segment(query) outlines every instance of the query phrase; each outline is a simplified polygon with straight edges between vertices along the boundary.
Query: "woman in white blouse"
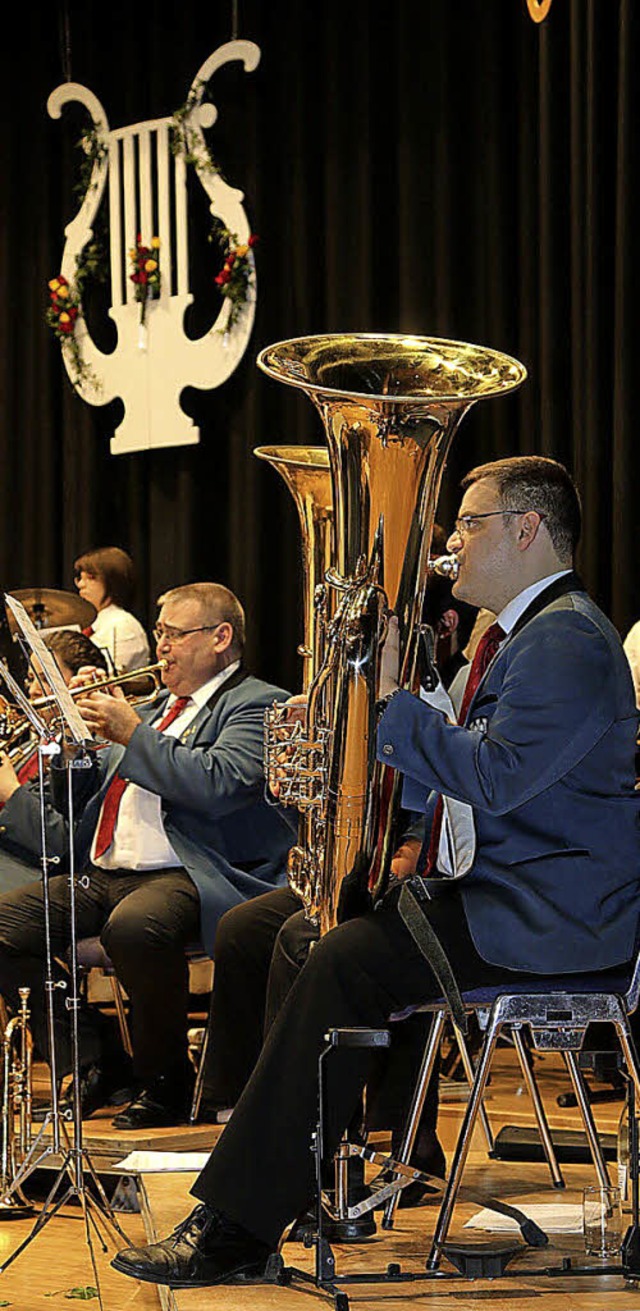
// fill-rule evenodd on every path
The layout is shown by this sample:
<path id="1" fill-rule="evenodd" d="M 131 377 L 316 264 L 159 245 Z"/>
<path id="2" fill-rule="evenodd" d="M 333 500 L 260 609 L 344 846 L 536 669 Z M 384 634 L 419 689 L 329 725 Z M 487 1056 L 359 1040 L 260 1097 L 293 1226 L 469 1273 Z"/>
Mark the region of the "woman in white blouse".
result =
<path id="1" fill-rule="evenodd" d="M 75 584 L 82 598 L 95 606 L 97 615 L 91 627 L 85 630 L 97 646 L 107 653 L 115 669 L 119 672 L 134 670 L 146 666 L 150 660 L 150 650 L 147 636 L 141 624 L 128 609 L 133 594 L 134 580 L 133 562 L 125 551 L 117 547 L 105 547 L 90 551 L 80 556 L 74 563 Z"/>

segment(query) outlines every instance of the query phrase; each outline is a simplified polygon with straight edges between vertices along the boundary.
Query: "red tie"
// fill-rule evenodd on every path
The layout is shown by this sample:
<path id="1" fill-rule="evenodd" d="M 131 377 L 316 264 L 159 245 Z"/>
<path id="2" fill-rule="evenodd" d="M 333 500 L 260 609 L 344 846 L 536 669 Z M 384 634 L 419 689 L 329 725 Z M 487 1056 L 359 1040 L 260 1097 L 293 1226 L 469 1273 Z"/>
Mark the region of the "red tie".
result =
<path id="1" fill-rule="evenodd" d="M 498 623 L 494 622 L 485 631 L 479 641 L 474 655 L 458 715 L 458 724 L 464 724 L 474 695 L 487 669 L 506 634 Z M 443 812 L 443 797 L 439 796 L 435 805 L 427 857 L 424 872 L 427 876 L 435 872 L 441 832 Z"/>
<path id="2" fill-rule="evenodd" d="M 112 843 L 119 809 L 122 796 L 129 781 L 124 779 L 116 772 L 105 794 L 96 836 L 94 860 L 101 857 L 108 849 Z M 179 697 L 160 721 L 153 725 L 156 731 L 163 732 L 182 712 L 191 701 L 191 697 Z"/>
<path id="3" fill-rule="evenodd" d="M 35 778 L 39 771 L 39 765 L 38 752 L 36 748 L 19 769 L 17 772 L 18 781 L 22 785 Z"/>

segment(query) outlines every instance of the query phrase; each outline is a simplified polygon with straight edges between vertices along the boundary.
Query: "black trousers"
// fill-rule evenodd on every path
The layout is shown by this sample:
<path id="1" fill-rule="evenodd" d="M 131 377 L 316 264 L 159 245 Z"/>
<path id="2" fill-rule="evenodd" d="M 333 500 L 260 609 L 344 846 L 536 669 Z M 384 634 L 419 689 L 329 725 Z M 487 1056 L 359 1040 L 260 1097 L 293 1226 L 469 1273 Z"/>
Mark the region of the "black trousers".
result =
<path id="1" fill-rule="evenodd" d="M 235 1106 L 253 1070 L 261 1049 L 265 1033 L 306 959 L 309 941 L 318 935 L 305 919 L 293 939 L 287 927 L 300 912 L 300 899 L 287 887 L 281 887 L 233 908 L 222 916 L 216 932 L 214 977 L 209 1020 L 209 1033 L 202 1094 L 206 1103 L 219 1109 Z"/>
<path id="2" fill-rule="evenodd" d="M 300 909 L 300 899 L 287 887 L 282 887 L 230 909 L 220 920 L 215 940 L 215 968 L 203 1086 L 205 1103 L 218 1109 L 235 1107 L 255 1067 L 262 1044 L 306 961 L 311 943 L 317 942 L 318 932 Z M 416 1015 L 393 1027 L 391 1049 L 376 1056 L 369 1074 L 366 1098 L 366 1128 L 398 1130 L 404 1122 L 430 1026 L 429 1016 Z M 420 1144 L 423 1155 L 435 1148 L 435 1128 L 437 1116 L 437 1069 L 427 1099 L 420 1128 Z"/>
<path id="3" fill-rule="evenodd" d="M 188 968 L 184 948 L 199 939 L 200 913 L 197 889 L 183 868 L 144 872 L 92 870 L 86 872 L 87 887 L 76 879 L 76 922 L 78 938 L 99 936 L 131 1001 L 133 1025 L 134 1073 L 144 1084 L 157 1075 L 177 1073 L 187 1060 Z M 45 996 L 46 943 L 43 886 L 41 880 L 0 896 L 0 991 L 14 1008 L 18 1004 L 18 987 L 29 986 L 32 1030 L 38 1050 L 48 1053 Z M 63 960 L 70 945 L 69 880 L 66 874 L 49 878 L 51 951 L 54 956 Z M 69 991 L 54 988 L 54 1031 L 59 1073 L 64 1074 L 71 1070 L 69 1011 L 64 1004 Z M 102 1035 L 95 1017 L 85 1008 L 79 1014 L 80 1065 L 101 1059 Z M 56 978 L 68 980 L 68 973 L 56 963 Z"/>
<path id="4" fill-rule="evenodd" d="M 314 1169 L 310 1142 L 317 1120 L 318 1063 L 328 1028 L 355 1026 L 385 1027 L 391 1015 L 407 1006 L 438 998 L 440 986 L 397 913 L 394 897 L 389 897 L 378 910 L 339 926 L 315 945 L 269 1032 L 252 1075 L 217 1146 L 193 1188 L 194 1195 L 221 1210 L 265 1242 L 275 1246 L 287 1224 L 299 1214 L 314 1194 Z M 457 891 L 453 889 L 432 904 L 430 916 L 463 988 L 527 977 L 491 965 L 480 958 L 472 942 Z M 351 1122 L 370 1071 L 370 1062 L 362 1052 L 343 1050 L 332 1053 L 327 1083 L 328 1126 L 326 1148 L 332 1154 L 345 1127 Z"/>

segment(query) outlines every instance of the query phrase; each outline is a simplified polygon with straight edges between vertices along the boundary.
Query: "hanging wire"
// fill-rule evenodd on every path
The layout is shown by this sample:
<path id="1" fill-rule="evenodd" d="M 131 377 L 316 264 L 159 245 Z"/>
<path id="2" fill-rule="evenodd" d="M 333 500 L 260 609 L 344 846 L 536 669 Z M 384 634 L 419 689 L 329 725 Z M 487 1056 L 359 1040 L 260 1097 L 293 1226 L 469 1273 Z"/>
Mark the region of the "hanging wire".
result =
<path id="1" fill-rule="evenodd" d="M 239 7 L 239 0 L 232 0 L 232 9 L 231 40 L 238 40 L 239 17 L 238 13 Z"/>
<path id="2" fill-rule="evenodd" d="M 71 42 L 69 8 L 68 0 L 62 0 L 59 21 L 59 43 L 61 64 L 64 81 L 71 82 L 72 78 L 71 63 Z"/>

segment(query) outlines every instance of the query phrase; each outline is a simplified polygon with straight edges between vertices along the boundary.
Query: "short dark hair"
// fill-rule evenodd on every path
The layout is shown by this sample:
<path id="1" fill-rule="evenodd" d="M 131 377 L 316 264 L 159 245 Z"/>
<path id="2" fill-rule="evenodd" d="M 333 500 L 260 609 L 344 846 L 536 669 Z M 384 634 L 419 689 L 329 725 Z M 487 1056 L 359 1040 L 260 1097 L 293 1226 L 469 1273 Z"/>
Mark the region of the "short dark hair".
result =
<path id="1" fill-rule="evenodd" d="M 195 601 L 199 605 L 203 619 L 212 624 L 228 622 L 233 630 L 233 641 L 229 652 L 239 657 L 244 650 L 245 638 L 245 615 L 243 607 L 233 592 L 224 585 L 212 582 L 195 582 L 170 589 L 158 598 L 157 605 L 161 606 L 170 601 Z"/>
<path id="2" fill-rule="evenodd" d="M 100 579 L 105 589 L 105 594 L 116 605 L 125 609 L 130 606 L 133 595 L 135 580 L 134 568 L 132 558 L 120 547 L 105 547 L 88 551 L 77 558 L 74 563 L 74 571 L 77 576 L 83 571 L 91 577 Z"/>
<path id="3" fill-rule="evenodd" d="M 95 666 L 108 673 L 108 665 L 103 651 L 87 636 L 81 632 L 73 630 L 59 630 L 44 637 L 45 645 L 75 674 L 84 666 Z"/>
<path id="4" fill-rule="evenodd" d="M 465 490 L 479 481 L 490 478 L 496 483 L 501 503 L 505 510 L 535 510 L 541 514 L 557 555 L 562 559 L 572 558 L 580 539 L 582 520 L 581 502 L 576 485 L 565 466 L 550 458 L 539 456 L 518 456 L 499 460 L 480 465 L 470 471 L 461 481 L 461 488 Z"/>

